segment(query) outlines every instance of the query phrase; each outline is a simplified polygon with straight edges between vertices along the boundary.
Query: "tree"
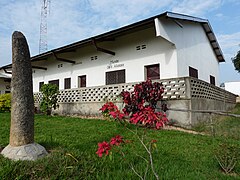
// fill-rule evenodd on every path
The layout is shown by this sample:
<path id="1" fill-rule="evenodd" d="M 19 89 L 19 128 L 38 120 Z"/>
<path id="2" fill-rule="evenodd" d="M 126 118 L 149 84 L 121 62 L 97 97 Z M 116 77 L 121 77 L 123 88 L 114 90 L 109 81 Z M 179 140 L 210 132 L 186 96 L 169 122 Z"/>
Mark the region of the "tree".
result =
<path id="1" fill-rule="evenodd" d="M 41 87 L 40 91 L 41 91 L 43 96 L 40 106 L 41 111 L 42 111 L 48 115 L 51 115 L 52 108 L 56 109 L 58 106 L 57 101 L 57 97 L 59 93 L 58 86 L 54 84 L 45 84 Z"/>
<path id="2" fill-rule="evenodd" d="M 234 65 L 236 71 L 237 70 L 240 74 L 240 50 L 239 50 L 236 56 L 232 58 L 232 61 Z"/>

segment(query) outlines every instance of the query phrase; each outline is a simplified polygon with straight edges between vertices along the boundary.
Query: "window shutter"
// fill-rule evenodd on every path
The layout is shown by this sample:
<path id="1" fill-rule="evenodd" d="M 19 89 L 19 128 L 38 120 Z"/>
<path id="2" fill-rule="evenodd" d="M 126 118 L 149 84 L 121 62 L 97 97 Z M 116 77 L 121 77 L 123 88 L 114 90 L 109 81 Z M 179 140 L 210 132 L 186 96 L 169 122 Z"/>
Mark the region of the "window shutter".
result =
<path id="1" fill-rule="evenodd" d="M 189 66 L 189 76 L 191 77 L 198 78 L 198 70 Z"/>
<path id="2" fill-rule="evenodd" d="M 106 85 L 114 84 L 125 83 L 125 70 L 118 70 L 120 71 L 116 71 L 106 72 Z"/>
<path id="3" fill-rule="evenodd" d="M 71 78 L 65 78 L 64 81 L 64 89 L 71 89 Z"/>
<path id="4" fill-rule="evenodd" d="M 153 65 L 145 66 L 147 73 L 147 79 L 149 79 L 150 77 L 151 80 L 160 79 L 160 71 L 159 64 L 155 64 Z"/>
<path id="5" fill-rule="evenodd" d="M 59 88 L 59 80 L 52 80 L 48 82 L 50 83 L 48 84 L 54 84 L 58 86 Z"/>

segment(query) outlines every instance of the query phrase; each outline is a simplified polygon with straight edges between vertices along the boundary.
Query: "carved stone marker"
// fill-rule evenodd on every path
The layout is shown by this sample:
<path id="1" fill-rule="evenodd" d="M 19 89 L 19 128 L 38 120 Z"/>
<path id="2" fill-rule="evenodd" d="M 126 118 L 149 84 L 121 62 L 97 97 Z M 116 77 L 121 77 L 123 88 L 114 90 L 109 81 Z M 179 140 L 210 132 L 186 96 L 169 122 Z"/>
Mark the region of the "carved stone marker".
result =
<path id="1" fill-rule="evenodd" d="M 8 158 L 15 160 L 35 160 L 46 155 L 47 151 L 41 145 L 34 143 L 34 101 L 33 96 L 32 73 L 32 69 L 30 59 L 30 55 L 28 45 L 26 39 L 22 33 L 15 31 L 12 36 L 12 78 L 11 85 L 12 89 L 11 92 L 12 96 L 11 105 L 11 119 L 10 138 L 10 142 L 8 146 L 4 148 L 1 154 Z"/>

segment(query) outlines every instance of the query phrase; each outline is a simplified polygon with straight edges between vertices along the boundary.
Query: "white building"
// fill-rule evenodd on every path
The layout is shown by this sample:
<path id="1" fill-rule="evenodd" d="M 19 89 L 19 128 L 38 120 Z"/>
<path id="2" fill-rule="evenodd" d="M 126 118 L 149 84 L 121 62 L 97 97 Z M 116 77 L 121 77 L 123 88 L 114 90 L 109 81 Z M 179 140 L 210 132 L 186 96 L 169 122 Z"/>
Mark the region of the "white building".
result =
<path id="1" fill-rule="evenodd" d="M 180 14 L 166 12 L 164 13 L 124 27 L 96 36 L 62 47 L 38 55 L 31 58 L 33 70 L 33 87 L 34 92 L 38 92 L 43 83 L 53 83 L 58 85 L 60 89 L 70 89 L 74 88 L 98 86 L 112 84 L 137 82 L 146 80 L 147 78 L 156 79 L 164 79 L 190 76 L 195 77 L 215 85 L 219 85 L 219 63 L 225 61 L 221 50 L 214 34 L 208 20 Z M 12 66 L 8 65 L 1 68 L 6 70 Z"/>
<path id="2" fill-rule="evenodd" d="M 237 95 L 240 96 L 240 82 L 225 82 L 224 84 L 224 88 L 225 90 Z"/>
<path id="3" fill-rule="evenodd" d="M 9 74 L 4 73 L 0 72 L 0 94 L 10 93 L 11 89 L 10 88 L 11 75 Z"/>

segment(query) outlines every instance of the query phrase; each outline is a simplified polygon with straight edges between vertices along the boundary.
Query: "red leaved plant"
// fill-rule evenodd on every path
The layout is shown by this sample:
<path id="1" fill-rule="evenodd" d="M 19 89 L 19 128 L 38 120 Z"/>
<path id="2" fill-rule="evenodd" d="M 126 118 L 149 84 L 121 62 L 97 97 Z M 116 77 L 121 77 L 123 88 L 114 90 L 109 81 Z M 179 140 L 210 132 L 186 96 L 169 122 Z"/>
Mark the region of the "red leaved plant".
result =
<path id="1" fill-rule="evenodd" d="M 107 156 L 108 155 L 110 150 L 111 150 L 113 146 L 118 146 L 122 143 L 124 142 L 123 139 L 123 137 L 119 135 L 116 136 L 112 138 L 111 139 L 109 143 L 105 141 L 101 142 L 103 143 L 98 143 L 98 149 L 96 153 L 96 155 L 97 153 L 99 157 L 102 157 L 104 153 Z"/>

